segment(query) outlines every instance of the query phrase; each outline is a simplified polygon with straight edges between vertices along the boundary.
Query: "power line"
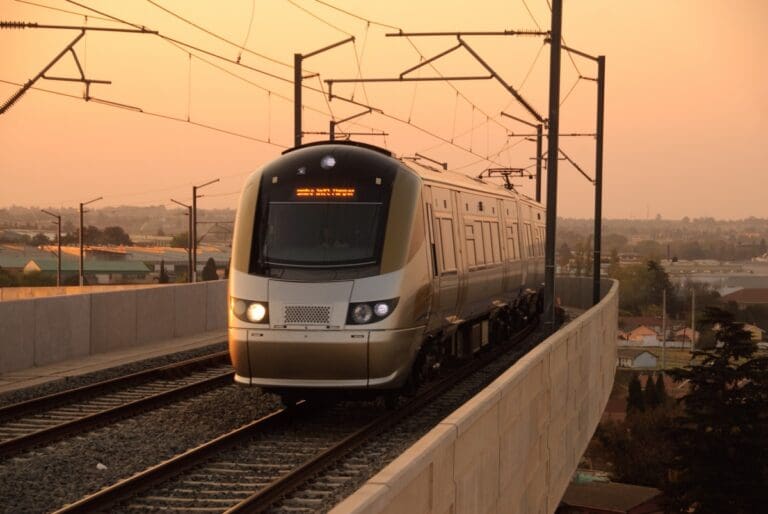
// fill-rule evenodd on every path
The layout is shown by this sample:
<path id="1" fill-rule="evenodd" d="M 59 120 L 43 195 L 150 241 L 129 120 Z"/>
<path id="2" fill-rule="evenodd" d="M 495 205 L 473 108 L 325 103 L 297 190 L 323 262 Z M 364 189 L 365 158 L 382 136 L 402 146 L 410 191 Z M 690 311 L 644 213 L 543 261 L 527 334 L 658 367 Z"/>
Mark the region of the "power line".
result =
<path id="1" fill-rule="evenodd" d="M 246 42 L 241 45 L 214 32 L 180 15 L 174 11 L 165 7 L 153 0 L 145 0 L 150 4 L 172 16 L 215 38 L 238 48 L 241 50 L 271 62 L 285 67 L 292 68 L 291 64 L 287 63 L 252 50 L 245 47 L 248 38 L 253 20 L 253 10 L 251 17 L 251 22 L 249 23 L 248 34 L 246 37 Z"/>
<path id="2" fill-rule="evenodd" d="M 522 0 L 522 2 L 524 6 L 530 17 L 539 30 L 541 30 L 541 27 L 534 16 L 532 12 L 527 4 L 526 0 Z"/>
<path id="3" fill-rule="evenodd" d="M 210 130 L 274 146 L 285 149 L 287 146 L 264 140 L 263 139 L 210 125 L 181 118 L 170 115 L 149 111 L 133 106 L 95 97 L 90 97 L 89 101 L 79 96 L 46 89 L 37 87 L 30 87 L 29 89 L 66 97 L 82 101 L 92 102 L 102 104 L 110 107 L 122 109 L 137 113 L 160 118 L 189 124 Z M 11 81 L 0 79 L 1 83 L 17 86 L 23 86 L 23 84 Z"/>
<path id="4" fill-rule="evenodd" d="M 283 82 L 292 84 L 292 80 L 268 73 L 223 56 L 158 33 L 156 35 L 185 54 L 192 55 L 199 60 L 223 72 L 279 98 L 292 103 L 292 99 L 267 88 L 216 64 L 190 51 L 191 49 L 246 69 L 268 75 Z M 136 24 L 71 0 L 66 1 L 106 17 L 91 16 L 106 21 L 116 22 L 136 28 L 142 28 L 142 25 Z M 325 92 L 322 87 L 317 89 L 305 85 L 304 88 L 321 94 L 325 100 Z M 353 125 L 372 130 L 374 128 L 353 121 Z M 61 10 L 40 4 L 31 4 L 42 8 L 60 11 Z M 306 106 L 307 109 L 324 115 L 324 111 Z M 82 14 L 69 11 L 64 11 L 68 14 L 83 16 Z M 349 101 L 341 98 L 341 100 Z"/>
<path id="5" fill-rule="evenodd" d="M 68 14 L 75 15 L 79 17 L 87 16 L 82 13 L 75 12 L 38 3 L 27 0 L 15 0 L 16 2 L 21 3 L 28 4 L 34 6 L 43 8 Z M 103 21 L 108 21 L 110 22 L 115 21 L 104 17 L 94 16 L 90 16 L 91 18 L 96 19 Z"/>
<path id="6" fill-rule="evenodd" d="M 393 29 L 402 32 L 404 29 L 389 24 L 378 22 L 344 9 L 332 5 L 322 0 L 314 0 L 315 2 L 354 18 L 358 20 L 363 21 L 370 25 L 375 25 L 384 28 Z M 507 129 L 504 125 L 497 121 L 495 117 L 491 116 L 475 104 L 454 85 L 449 80 L 445 80 L 446 84 L 456 92 L 461 98 L 474 107 L 482 114 L 486 116 L 501 128 Z M 410 37 L 405 38 L 415 51 L 422 61 L 427 59 Z M 434 64 L 430 63 L 429 66 L 440 77 L 444 77 Z M 292 2 L 292 0 L 287 0 Z"/>
<path id="7" fill-rule="evenodd" d="M 324 24 L 346 35 L 350 36 L 354 35 L 349 32 L 342 29 L 319 16 L 302 6 L 298 4 L 292 0 L 285 0 L 296 8 L 302 11 Z"/>

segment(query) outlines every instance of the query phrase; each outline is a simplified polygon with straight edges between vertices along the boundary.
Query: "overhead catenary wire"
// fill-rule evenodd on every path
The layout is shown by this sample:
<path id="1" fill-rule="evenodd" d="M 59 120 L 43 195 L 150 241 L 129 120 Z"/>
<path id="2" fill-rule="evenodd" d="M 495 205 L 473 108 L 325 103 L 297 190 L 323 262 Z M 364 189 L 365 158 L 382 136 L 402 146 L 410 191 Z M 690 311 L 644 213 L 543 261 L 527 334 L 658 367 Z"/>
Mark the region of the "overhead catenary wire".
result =
<path id="1" fill-rule="evenodd" d="M 157 31 L 157 36 L 174 46 L 181 46 L 185 48 L 179 50 L 183 50 L 186 54 L 191 49 L 204 54 L 243 68 L 252 71 L 262 74 L 283 82 L 292 84 L 293 80 L 248 65 L 219 54 L 168 36 Z M 78 2 L 74 0 L 65 0 L 68 2 L 103 16 L 105 16 L 114 21 L 136 28 L 143 28 L 142 25 L 136 24 Z M 279 94 L 255 83 L 239 76 L 231 72 L 206 61 L 209 65 L 214 66 L 230 74 L 265 90 L 270 91 L 278 97 L 285 98 L 292 102 L 292 99 Z M 324 91 L 307 85 L 302 85 L 302 87 L 311 91 L 320 93 L 324 95 Z M 353 125 L 364 127 L 366 126 L 358 123 L 353 123 Z M 319 113 L 323 112 L 315 109 L 310 109 Z M 341 100 L 348 101 L 350 100 L 339 97 Z M 199 55 L 194 57 L 202 59 Z"/>
<path id="2" fill-rule="evenodd" d="M 285 67 L 292 68 L 292 64 L 284 62 L 261 53 L 250 49 L 245 46 L 250 35 L 252 25 L 255 11 L 255 0 L 253 7 L 247 34 L 243 44 L 241 45 L 186 18 L 180 15 L 176 12 L 160 4 L 154 0 L 145 0 L 150 4 L 183 22 L 221 41 L 240 49 L 240 53 L 245 52 L 271 62 Z M 241 60 L 239 55 L 237 61 Z"/>
<path id="3" fill-rule="evenodd" d="M 239 63 L 234 60 L 203 48 L 160 33 L 157 36 L 164 40 L 187 48 L 186 52 L 193 50 L 204 54 L 264 75 L 286 83 L 292 83 L 292 80 L 243 63 Z M 388 119 L 410 126 L 420 132 L 446 144 L 450 145 L 464 152 L 483 158 L 482 156 L 469 149 L 414 123 L 403 119 L 397 116 L 379 110 L 379 114 Z M 66 0 L 67 2 L 105 17 L 110 20 L 141 29 L 142 26 L 119 18 L 74 0 Z M 284 145 L 278 145 L 272 142 L 207 125 L 190 121 L 189 123 L 213 130 L 255 140 L 261 142 L 284 148 Z M 172 120 L 186 122 L 186 120 L 176 118 L 172 116 L 155 113 L 143 112 L 144 114 L 162 117 Z M 453 85 L 449 83 L 456 93 L 467 102 L 474 105 L 470 100 Z M 374 25 L 398 29 L 397 27 L 369 20 L 364 20 Z M 324 95 L 324 90 L 307 85 L 303 85 L 307 89 Z M 352 100 L 334 94 L 333 97 L 346 102 L 357 103 Z M 495 119 L 489 116 L 489 120 L 501 127 L 507 129 Z M 411 44 L 423 59 L 423 56 L 413 42 L 408 38 Z M 200 55 L 194 57 L 201 59 Z"/>
<path id="4" fill-rule="evenodd" d="M 38 91 L 87 102 L 97 103 L 111 107 L 118 108 L 145 115 L 189 124 L 210 130 L 278 147 L 284 149 L 289 146 L 267 141 L 257 137 L 244 134 L 199 122 L 188 120 L 170 115 L 149 111 L 136 107 L 104 99 L 93 97 L 87 100 L 83 97 L 61 92 L 33 86 L 28 89 Z M 22 86 L 23 84 L 17 82 L 0 79 L 0 83 L 3 83 L 16 86 Z"/>
<path id="5" fill-rule="evenodd" d="M 385 28 L 403 32 L 403 28 L 373 20 L 338 7 L 321 0 L 313 0 L 317 3 L 366 23 L 369 25 L 374 25 Z M 446 84 L 453 89 L 468 103 L 474 105 L 479 112 L 489 117 L 496 124 L 500 127 L 506 129 L 506 127 L 475 104 L 452 83 L 446 79 Z M 406 37 L 407 42 L 412 46 L 414 50 L 422 61 L 426 60 L 425 56 L 410 37 Z M 434 64 L 430 63 L 430 68 L 441 77 L 444 77 Z"/>

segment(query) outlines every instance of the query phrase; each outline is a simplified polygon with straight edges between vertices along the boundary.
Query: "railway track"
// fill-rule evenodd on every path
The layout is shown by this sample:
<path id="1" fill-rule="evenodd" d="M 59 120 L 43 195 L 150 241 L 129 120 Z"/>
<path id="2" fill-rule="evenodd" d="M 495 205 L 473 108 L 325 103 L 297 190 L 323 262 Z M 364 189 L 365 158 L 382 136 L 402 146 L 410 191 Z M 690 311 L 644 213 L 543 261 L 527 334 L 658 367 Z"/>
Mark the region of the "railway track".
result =
<path id="1" fill-rule="evenodd" d="M 116 512 L 263 512 L 279 501 L 288 502 L 282 509 L 292 512 L 315 512 L 338 492 L 338 488 L 355 478 L 369 465 L 352 459 L 328 473 L 323 472 L 384 431 L 428 408 L 436 399 L 492 362 L 505 352 L 516 351 L 516 358 L 524 354 L 528 347 L 515 350 L 506 345 L 480 356 L 448 376 L 425 385 L 410 399 L 404 402 L 395 410 L 383 412 L 379 405 L 362 404 L 325 406 L 303 401 L 289 409 L 282 409 L 84 498 L 59 510 L 58 514 L 101 511 Z M 534 329 L 530 327 L 514 337 L 518 343 Z"/>
<path id="2" fill-rule="evenodd" d="M 133 415 L 169 401 L 176 397 L 231 382 L 233 373 L 231 369 L 228 352 L 219 352 L 210 355 L 156 368 L 7 406 L 0 408 L 0 458 L 77 433 L 87 430 L 95 426 Z"/>

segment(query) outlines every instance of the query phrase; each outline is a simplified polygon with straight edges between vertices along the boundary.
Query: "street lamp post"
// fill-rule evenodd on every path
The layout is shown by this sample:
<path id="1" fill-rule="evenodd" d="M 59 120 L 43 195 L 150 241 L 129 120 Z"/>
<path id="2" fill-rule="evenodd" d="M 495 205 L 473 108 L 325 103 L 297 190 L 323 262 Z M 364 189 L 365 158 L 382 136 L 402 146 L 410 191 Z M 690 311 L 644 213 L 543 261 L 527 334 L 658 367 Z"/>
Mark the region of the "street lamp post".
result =
<path id="1" fill-rule="evenodd" d="M 99 197 L 86 202 L 79 204 L 79 217 L 80 221 L 79 242 L 79 286 L 84 286 L 84 226 L 83 222 L 84 212 L 84 206 L 102 199 L 104 197 Z"/>
<path id="2" fill-rule="evenodd" d="M 192 217 L 192 205 L 187 205 L 174 199 L 169 199 L 173 202 L 187 209 L 188 221 L 188 243 L 187 247 L 188 255 L 188 266 L 189 270 L 187 275 L 187 282 L 192 282 Z"/>
<path id="3" fill-rule="evenodd" d="M 41 212 L 45 213 L 57 219 L 56 224 L 57 222 L 57 275 L 56 286 L 59 287 L 61 286 L 61 216 L 50 212 L 41 208 Z"/>
<path id="4" fill-rule="evenodd" d="M 193 186 L 192 203 L 192 230 L 190 235 L 192 244 L 191 248 L 192 260 L 192 282 L 197 282 L 197 198 L 202 197 L 197 194 L 197 190 L 209 185 L 220 181 L 218 178 L 197 186 Z"/>

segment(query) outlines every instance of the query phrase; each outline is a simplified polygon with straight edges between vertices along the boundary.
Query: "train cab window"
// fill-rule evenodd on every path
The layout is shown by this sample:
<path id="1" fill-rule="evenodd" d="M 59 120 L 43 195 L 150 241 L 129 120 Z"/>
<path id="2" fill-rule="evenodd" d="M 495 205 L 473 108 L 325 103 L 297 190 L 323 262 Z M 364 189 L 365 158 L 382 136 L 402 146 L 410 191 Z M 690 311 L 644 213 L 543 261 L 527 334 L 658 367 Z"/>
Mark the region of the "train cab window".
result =
<path id="1" fill-rule="evenodd" d="M 339 153 L 337 165 L 332 172 L 322 168 L 321 158 L 316 159 L 307 151 L 290 154 L 264 170 L 261 181 L 254 222 L 254 229 L 249 268 L 250 273 L 269 276 L 313 278 L 337 277 L 341 272 L 351 276 L 367 276 L 376 272 L 381 259 L 392 187 L 397 170 L 385 161 L 371 163 L 370 157 L 355 152 Z"/>
<path id="2" fill-rule="evenodd" d="M 435 221 L 439 228 L 435 231 L 439 233 L 440 243 L 440 252 L 441 256 L 440 263 L 440 273 L 456 271 L 456 252 L 453 231 L 453 220 L 449 218 L 440 218 Z"/>

